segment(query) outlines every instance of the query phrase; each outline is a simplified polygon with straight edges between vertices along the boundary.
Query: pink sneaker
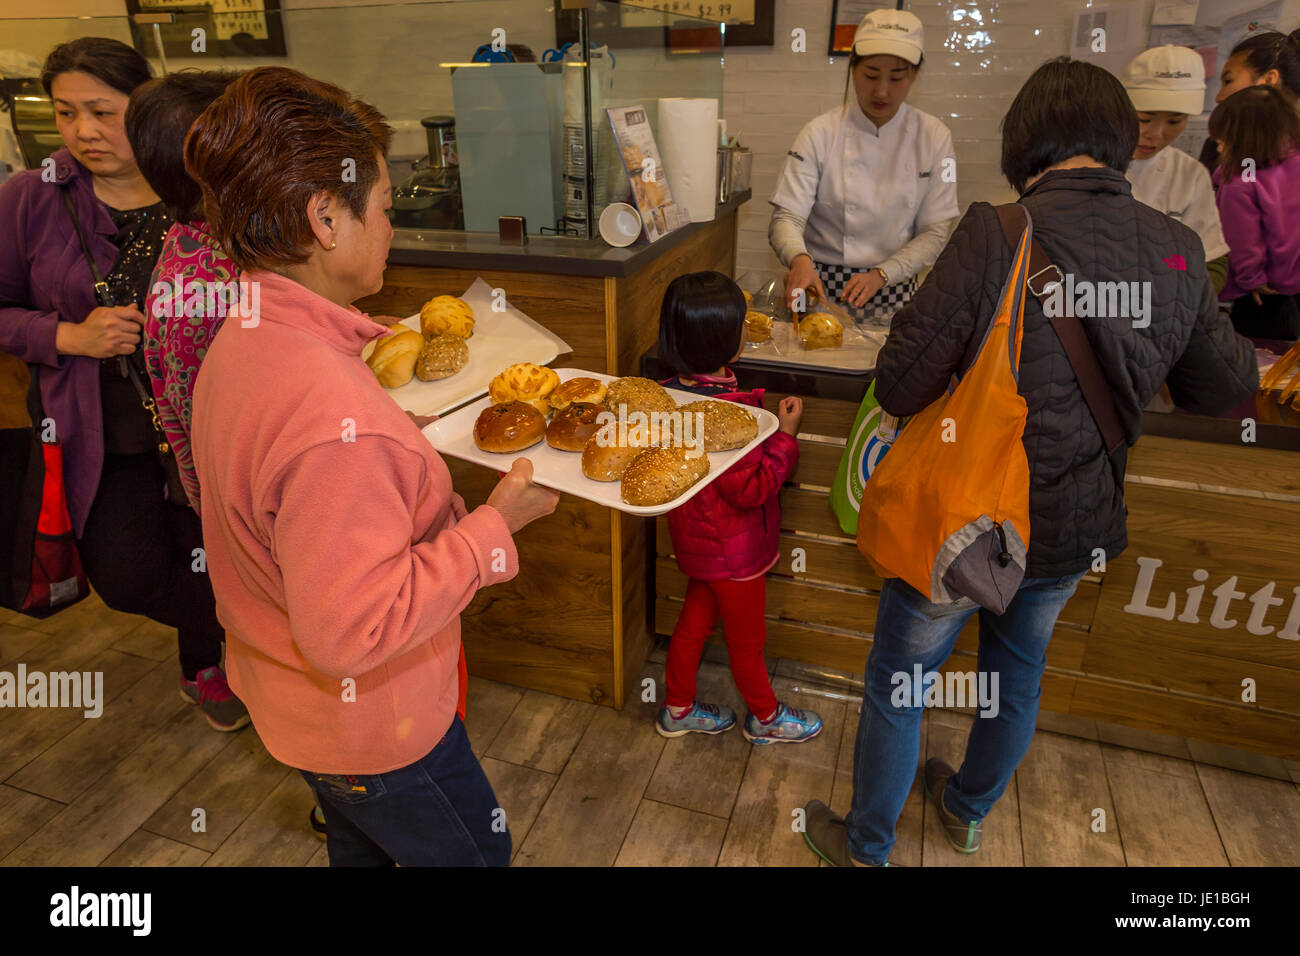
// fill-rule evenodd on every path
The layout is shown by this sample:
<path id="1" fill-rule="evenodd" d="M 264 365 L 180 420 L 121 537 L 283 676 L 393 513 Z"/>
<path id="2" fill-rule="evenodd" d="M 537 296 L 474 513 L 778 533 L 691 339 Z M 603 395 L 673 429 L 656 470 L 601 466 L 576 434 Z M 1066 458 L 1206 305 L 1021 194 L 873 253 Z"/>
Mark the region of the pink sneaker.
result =
<path id="1" fill-rule="evenodd" d="M 251 721 L 246 708 L 230 689 L 223 670 L 218 666 L 213 666 L 198 672 L 195 681 L 182 680 L 180 689 L 183 699 L 198 706 L 211 726 L 218 731 L 233 732 L 247 725 Z"/>

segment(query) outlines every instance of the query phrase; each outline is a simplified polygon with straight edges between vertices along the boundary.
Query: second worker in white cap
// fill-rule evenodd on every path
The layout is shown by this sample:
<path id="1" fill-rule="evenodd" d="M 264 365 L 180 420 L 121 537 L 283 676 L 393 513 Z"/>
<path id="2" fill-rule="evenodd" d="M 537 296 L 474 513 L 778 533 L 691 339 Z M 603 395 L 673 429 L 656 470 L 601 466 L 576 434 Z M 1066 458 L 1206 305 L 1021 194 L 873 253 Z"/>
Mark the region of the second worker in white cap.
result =
<path id="1" fill-rule="evenodd" d="M 907 11 L 877 10 L 864 17 L 856 33 L 848 71 L 853 93 L 845 104 L 810 120 L 795 139 L 770 202 L 774 207 L 769 233 L 770 244 L 788 270 L 784 283 L 788 305 L 801 288 L 845 302 L 858 320 L 883 325 L 914 293 L 918 274 L 933 265 L 959 212 L 951 132 L 940 120 L 905 103 L 923 59 L 923 32 L 920 20 Z"/>
<path id="2" fill-rule="evenodd" d="M 1187 225 L 1200 236 L 1204 248 L 1208 272 L 1217 295 L 1222 289 L 1228 273 L 1228 247 L 1221 228 L 1211 180 L 1203 165 L 1193 156 L 1169 145 L 1185 130 L 1190 116 L 1203 113 L 1205 93 L 1204 66 L 1201 56 L 1191 48 L 1168 45 L 1148 49 L 1136 57 L 1124 71 L 1123 81 L 1139 119 L 1139 140 L 1126 174 L 1131 184 L 1134 198 Z"/>

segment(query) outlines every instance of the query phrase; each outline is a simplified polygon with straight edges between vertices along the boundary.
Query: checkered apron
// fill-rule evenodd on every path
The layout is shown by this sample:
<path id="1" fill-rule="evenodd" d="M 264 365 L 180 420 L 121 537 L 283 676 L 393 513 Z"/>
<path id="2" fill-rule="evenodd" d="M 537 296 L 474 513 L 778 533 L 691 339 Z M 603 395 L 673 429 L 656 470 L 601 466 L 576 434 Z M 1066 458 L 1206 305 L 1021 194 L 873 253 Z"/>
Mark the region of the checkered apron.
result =
<path id="1" fill-rule="evenodd" d="M 814 264 L 828 296 L 853 316 L 858 323 L 870 325 L 887 325 L 897 311 L 910 300 L 917 287 L 917 280 L 915 276 L 903 281 L 883 287 L 861 307 L 855 307 L 841 301 L 842 294 L 849 279 L 855 274 L 864 270 L 814 260 Z"/>

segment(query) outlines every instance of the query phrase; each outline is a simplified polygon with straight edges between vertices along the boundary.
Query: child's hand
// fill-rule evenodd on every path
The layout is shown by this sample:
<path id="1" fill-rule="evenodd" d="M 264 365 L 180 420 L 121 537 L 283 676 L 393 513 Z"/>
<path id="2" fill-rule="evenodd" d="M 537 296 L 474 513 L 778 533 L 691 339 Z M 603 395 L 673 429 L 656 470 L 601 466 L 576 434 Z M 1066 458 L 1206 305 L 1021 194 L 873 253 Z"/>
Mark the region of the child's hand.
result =
<path id="1" fill-rule="evenodd" d="M 780 402 L 777 413 L 780 431 L 792 436 L 796 435 L 803 416 L 803 403 L 801 398 L 794 396 L 788 396 Z"/>

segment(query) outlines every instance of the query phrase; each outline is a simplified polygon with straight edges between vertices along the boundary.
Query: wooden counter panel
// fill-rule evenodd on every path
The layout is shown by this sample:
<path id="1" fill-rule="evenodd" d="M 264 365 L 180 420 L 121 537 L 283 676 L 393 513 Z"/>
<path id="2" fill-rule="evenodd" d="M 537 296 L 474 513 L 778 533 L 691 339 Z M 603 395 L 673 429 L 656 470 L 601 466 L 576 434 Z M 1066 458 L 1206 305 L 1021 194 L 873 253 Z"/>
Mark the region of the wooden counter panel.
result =
<path id="1" fill-rule="evenodd" d="M 1300 720 L 1288 716 L 1264 713 L 1243 704 L 1235 705 L 1095 679 L 1079 677 L 1067 712 L 1074 716 L 1120 724 L 1300 761 Z"/>
<path id="2" fill-rule="evenodd" d="M 814 582 L 784 577 L 769 573 L 767 580 L 767 614 L 783 621 L 802 623 L 853 632 L 869 640 L 874 630 L 880 594 L 875 591 L 851 591 L 822 586 Z M 1063 620 L 1055 629 L 1049 652 L 1049 662 L 1058 669 L 1076 671 L 1081 669 L 1087 635 L 1083 630 L 1067 626 Z M 658 558 L 656 568 L 656 596 L 680 599 L 684 597 L 688 580 L 671 558 Z M 970 618 L 957 640 L 955 648 L 973 655 L 978 651 L 978 613 Z M 806 648 L 794 658 L 816 662 L 815 648 Z"/>
<path id="3" fill-rule="evenodd" d="M 621 600 L 614 605 L 613 634 L 622 634 L 622 642 L 615 645 L 615 685 L 619 692 L 616 708 L 622 708 L 624 700 L 637 700 L 640 670 L 652 646 L 654 638 L 649 620 L 647 588 L 648 578 L 647 556 L 648 552 L 647 537 L 650 532 L 651 521 L 609 509 L 613 540 L 617 542 L 619 563 L 613 574 L 621 580 Z"/>
<path id="4" fill-rule="evenodd" d="M 1093 630 L 1111 636 L 1118 646 L 1157 649 L 1164 648 L 1221 659 L 1236 674 L 1235 660 L 1248 667 L 1271 666 L 1300 671 L 1300 641 L 1278 637 L 1300 596 L 1300 544 L 1292 530 L 1300 525 L 1300 506 L 1279 502 L 1137 484 L 1128 484 L 1130 548 L 1108 565 Z M 1248 598 L 1274 581 L 1273 598 L 1284 603 L 1268 608 L 1261 623 L 1274 629 L 1269 635 L 1256 635 L 1246 629 L 1254 607 Z M 1235 576 L 1235 590 L 1247 597 L 1230 602 L 1224 616 L 1236 625 L 1219 628 L 1210 623 L 1217 600 L 1213 591 Z M 1194 622 L 1177 620 L 1188 613 L 1189 588 L 1204 587 Z M 1139 608 L 1164 613 L 1171 596 L 1174 601 L 1173 620 L 1136 612 Z M 1209 572 L 1204 583 L 1194 580 L 1196 570 Z M 1145 579 L 1138 558 L 1148 559 Z"/>
<path id="5" fill-rule="evenodd" d="M 846 439 L 848 435 L 860 404 L 851 402 L 805 396 L 801 396 L 804 406 L 804 415 L 800 425 L 800 432 L 834 438 Z M 770 410 L 775 408 L 786 395 L 778 392 L 767 392 L 765 396 L 765 406 Z"/>
<path id="6" fill-rule="evenodd" d="M 765 653 L 769 659 L 780 658 L 802 661 L 836 669 L 860 677 L 864 672 L 872 641 L 868 638 L 825 630 L 812 626 L 782 620 L 768 620 Z M 1070 706 L 1076 678 L 1049 669 L 1043 676 L 1041 707 L 1066 714 Z M 680 600 L 661 598 L 655 602 L 655 630 L 662 634 L 671 634 L 681 608 Z M 938 669 L 939 674 L 954 671 L 967 672 L 975 668 L 973 652 L 957 649 Z M 709 642 L 720 645 L 726 643 L 716 633 Z M 851 706 L 850 719 L 854 717 Z"/>
<path id="7" fill-rule="evenodd" d="M 1209 485 L 1296 495 L 1300 495 L 1300 470 L 1293 452 L 1263 448 L 1250 444 L 1232 445 L 1191 441 L 1154 436 L 1143 436 L 1129 452 L 1127 471 L 1129 475 L 1147 476 L 1176 481 L 1197 481 Z"/>
<path id="8" fill-rule="evenodd" d="M 612 292 L 606 291 L 607 313 L 616 324 L 617 336 L 611 343 L 612 352 L 607 358 L 608 374 L 639 375 L 641 358 L 658 341 L 659 319 L 664 294 L 669 283 L 678 276 L 693 272 L 714 270 L 730 276 L 734 273 L 736 216 L 734 210 L 689 238 L 632 277 L 606 280 Z"/>
<path id="9" fill-rule="evenodd" d="M 417 312 L 428 299 L 441 294 L 459 295 L 479 276 L 494 287 L 504 288 L 509 302 L 543 326 L 560 336 L 570 345 L 572 352 L 559 357 L 554 364 L 596 370 L 606 368 L 604 279 L 595 277 L 555 276 L 532 273 L 486 271 L 390 265 L 385 272 L 384 285 L 380 292 L 357 303 L 358 308 L 369 313 L 404 317 Z"/>
<path id="10" fill-rule="evenodd" d="M 840 461 L 844 453 L 844 446 L 806 439 L 800 439 L 799 444 L 799 461 L 790 481 L 802 485 L 812 485 L 829 488 L 833 484 Z"/>
<path id="11" fill-rule="evenodd" d="M 0 429 L 21 428 L 31 427 L 31 420 L 27 410 L 27 394 L 30 381 L 30 376 L 26 363 L 9 353 L 0 351 Z"/>
<path id="12" fill-rule="evenodd" d="M 1158 642 L 1131 640 L 1109 631 L 1090 635 L 1082 669 L 1088 676 L 1107 677 L 1153 685 L 1158 688 L 1213 699 L 1232 704 L 1242 703 L 1243 680 L 1249 678 L 1255 681 L 1255 700 L 1251 706 L 1300 715 L 1300 670 L 1190 652 Z"/>
<path id="13" fill-rule="evenodd" d="M 514 580 L 481 590 L 461 615 L 467 660 L 474 675 L 613 706 L 616 687 L 614 663 L 611 655 L 613 594 L 609 509 L 563 495 L 555 513 L 526 527 L 515 536 L 522 571 Z M 493 471 L 448 459 L 454 485 L 471 510 L 484 501 L 497 480 Z"/>

